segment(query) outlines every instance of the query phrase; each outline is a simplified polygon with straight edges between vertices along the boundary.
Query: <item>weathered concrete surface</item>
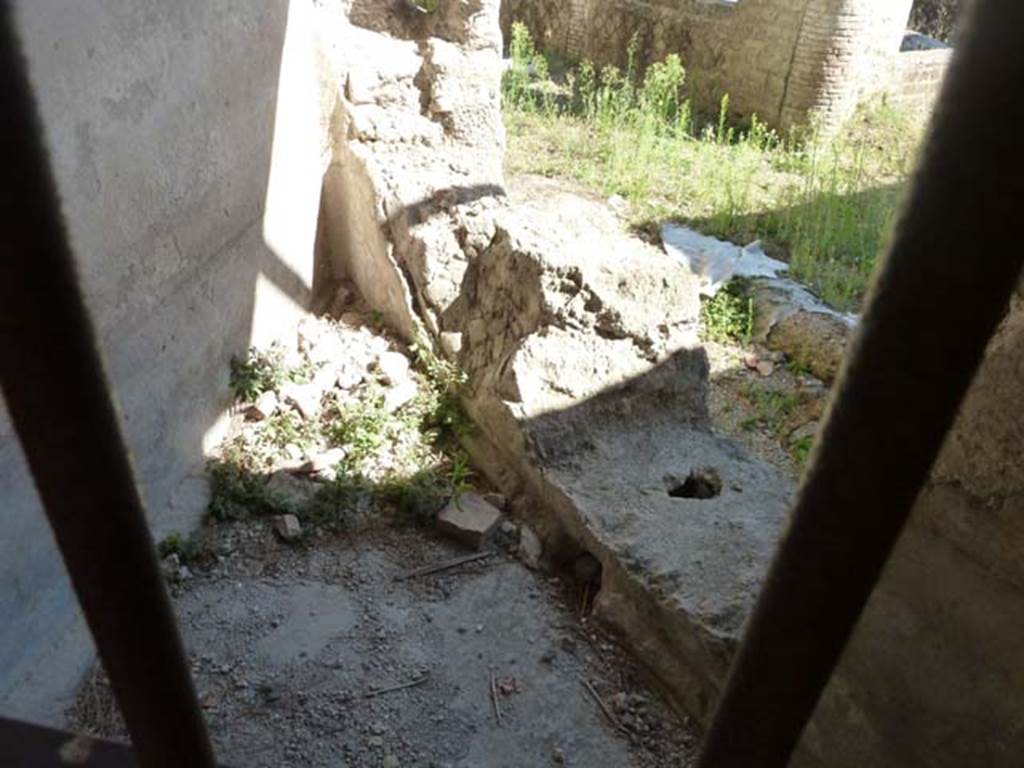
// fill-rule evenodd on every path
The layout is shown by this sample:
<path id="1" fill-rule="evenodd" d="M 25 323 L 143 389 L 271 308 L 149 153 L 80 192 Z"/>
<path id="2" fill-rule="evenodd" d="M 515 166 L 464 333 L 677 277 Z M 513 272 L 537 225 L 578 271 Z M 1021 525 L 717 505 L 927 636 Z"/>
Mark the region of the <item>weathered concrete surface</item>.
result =
<path id="1" fill-rule="evenodd" d="M 1024 419 L 1019 406 L 1024 383 L 1024 293 L 1020 293 L 989 348 L 985 360 L 904 533 L 840 666 L 840 673 L 828 689 L 806 742 L 825 754 L 843 755 L 842 765 L 874 765 L 907 768 L 941 768 L 970 765 L 1017 767 L 1024 748 L 1024 572 L 1020 553 L 1024 544 Z"/>
<path id="2" fill-rule="evenodd" d="M 92 0 L 68 14 L 44 3 L 23 12 L 36 81 L 47 82 L 43 107 L 88 291 L 101 310 L 99 324 L 157 530 L 187 526 L 201 505 L 200 484 L 188 482 L 223 405 L 222 363 L 231 351 L 289 330 L 317 281 L 351 277 L 367 300 L 407 337 L 426 336 L 471 375 L 465 403 L 482 429 L 473 441 L 474 456 L 543 539 L 544 559 L 573 561 L 585 551 L 602 564 L 595 610 L 624 636 L 690 714 L 705 722 L 775 540 L 784 525 L 789 483 L 710 432 L 706 411 L 707 365 L 696 338 L 699 285 L 663 252 L 629 235 L 606 207 L 542 181 L 506 196 L 501 172 L 500 55 L 496 2 L 451 3 L 434 19 L 417 19 L 382 1 L 292 6 L 258 16 L 188 5 L 115 14 L 113 1 Z M 952 740 L 962 739 L 961 765 L 982 754 L 995 766 L 1016 748 L 1021 662 L 1014 639 L 1019 576 L 1013 548 L 973 534 L 979 513 L 998 532 L 1000 519 L 1017 519 L 1020 425 L 991 404 L 1020 388 L 1019 348 L 1010 332 L 992 380 L 939 468 L 935 485 L 921 500 L 944 512 L 920 513 L 922 536 L 905 544 L 811 730 L 805 747 L 834 764 L 924 764 Z M 44 677 L 32 677 L 52 658 L 79 669 L 84 652 L 26 645 L 25 637 L 58 636 L 74 643 L 69 595 L 14 449 L 7 447 L 0 487 L 12 501 L 0 519 L 19 544 L 0 574 L 18 574 L 0 609 L 14 620 L 0 631 L 4 710 L 37 716 L 70 676 L 50 664 Z M 713 498 L 678 498 L 688 474 L 711 469 L 722 483 Z M 150 75 L 133 107 L 133 83 L 110 84 L 110 72 Z M 970 491 L 974 460 L 1000 468 Z M 992 435 L 1015 452 L 1012 460 L 978 447 Z M 989 708 L 995 716 L 964 724 L 959 715 L 968 708 Z M 262 59 L 254 66 L 251 51 L 282 51 L 283 61 Z M 942 703 L 946 686 L 960 693 L 955 703 Z M 903 734 L 921 734 L 919 750 Z M 941 578 L 959 579 L 942 592 Z"/>
<path id="3" fill-rule="evenodd" d="M 520 506 L 555 560 L 588 551 L 604 566 L 597 609 L 607 622 L 616 626 L 667 683 L 680 706 L 706 719 L 783 517 L 790 485 L 772 471 L 746 459 L 735 445 L 711 435 L 706 411 L 707 363 L 696 337 L 700 305 L 697 280 L 665 252 L 634 237 L 605 205 L 569 192 L 556 184 L 537 179 L 505 196 L 500 161 L 503 140 L 498 99 L 500 67 L 496 3 L 451 7 L 476 12 L 474 25 L 447 22 L 434 28 L 451 38 L 411 40 L 399 17 L 363 14 L 361 23 L 395 33 L 387 38 L 356 26 L 347 28 L 332 62 L 345 86 L 334 116 L 347 140 L 337 142 L 334 164 L 339 207 L 329 212 L 324 236 L 336 274 L 350 276 L 367 299 L 407 337 L 426 335 L 470 376 L 465 405 L 481 429 L 473 442 L 475 460 Z M 700 467 L 715 467 L 727 485 L 720 498 L 700 501 L 670 498 L 667 477 Z M 388 61 L 379 71 L 367 61 Z"/>
<path id="4" fill-rule="evenodd" d="M 782 524 L 791 487 L 789 481 L 762 463 L 750 460 L 734 443 L 711 435 L 701 424 L 694 425 L 686 404 L 687 370 L 695 364 L 683 354 L 622 389 L 604 394 L 578 407 L 532 420 L 525 430 L 538 457 L 535 467 L 520 460 L 516 465 L 526 480 L 527 494 L 557 515 L 548 525 L 559 525 L 572 544 L 563 544 L 570 551 L 580 546 L 600 558 L 603 569 L 595 613 L 627 638 L 638 655 L 667 685 L 679 706 L 702 722 L 707 720 Z M 722 493 L 712 498 L 675 498 L 669 494 L 679 489 L 679 478 L 711 468 L 722 481 Z"/>
<path id="5" fill-rule="evenodd" d="M 290 327 L 310 301 L 323 146 L 311 41 L 310 5 L 274 0 L 254 6 L 185 2 L 90 0 L 75 3 L 35 0 L 17 4 L 17 16 L 85 293 L 92 310 L 129 445 L 155 532 L 186 531 L 197 523 L 207 500 L 201 472 L 204 446 L 217 440 L 219 419 L 229 403 L 224 362 L 252 341 L 263 343 Z M 7 417 L 0 419 L 0 682 L 0 711 L 57 723 L 67 693 L 92 651 Z"/>

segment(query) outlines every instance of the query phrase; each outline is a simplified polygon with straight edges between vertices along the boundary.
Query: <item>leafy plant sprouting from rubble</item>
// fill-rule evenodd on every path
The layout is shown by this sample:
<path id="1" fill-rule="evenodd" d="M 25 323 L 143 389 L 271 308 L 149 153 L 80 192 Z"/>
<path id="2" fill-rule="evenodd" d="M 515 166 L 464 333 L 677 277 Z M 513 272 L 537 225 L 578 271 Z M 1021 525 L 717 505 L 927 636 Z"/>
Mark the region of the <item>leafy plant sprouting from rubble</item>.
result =
<path id="1" fill-rule="evenodd" d="M 340 527 L 369 512 L 384 512 L 399 523 L 423 522 L 451 497 L 472 488 L 472 470 L 458 440 L 474 428 L 459 400 L 467 377 L 456 365 L 437 356 L 422 340 L 409 346 L 418 385 L 417 395 L 397 410 L 388 410 L 383 383 L 371 379 L 348 393 L 334 388 L 323 397 L 320 412 L 307 418 L 285 407 L 241 432 L 223 445 L 219 457 L 208 464 L 213 499 L 208 510 L 212 519 L 227 520 L 252 515 L 295 513 L 308 524 Z M 265 392 L 276 392 L 289 383 L 310 381 L 316 369 L 305 360 L 288 366 L 284 349 L 274 345 L 265 351 L 251 349 L 244 357 L 231 360 L 231 383 L 239 402 L 252 402 Z M 309 498 L 299 503 L 266 480 L 282 463 L 284 452 L 297 448 L 307 455 L 330 448 L 344 448 L 344 455 L 328 482 L 318 482 Z"/>
<path id="2" fill-rule="evenodd" d="M 747 284 L 742 279 L 735 279 L 726 284 L 712 297 L 703 299 L 701 309 L 702 334 L 705 339 L 721 342 L 749 342 L 753 334 L 754 312 L 753 300 L 748 296 Z"/>
<path id="3" fill-rule="evenodd" d="M 265 351 L 261 351 L 254 347 L 250 347 L 243 356 L 231 356 L 229 385 L 238 401 L 243 402 L 250 401 L 267 391 L 275 391 L 288 382 L 301 383 L 309 381 L 312 374 L 312 367 L 307 364 L 292 366 L 286 365 L 284 351 L 278 344 L 273 344 Z"/>

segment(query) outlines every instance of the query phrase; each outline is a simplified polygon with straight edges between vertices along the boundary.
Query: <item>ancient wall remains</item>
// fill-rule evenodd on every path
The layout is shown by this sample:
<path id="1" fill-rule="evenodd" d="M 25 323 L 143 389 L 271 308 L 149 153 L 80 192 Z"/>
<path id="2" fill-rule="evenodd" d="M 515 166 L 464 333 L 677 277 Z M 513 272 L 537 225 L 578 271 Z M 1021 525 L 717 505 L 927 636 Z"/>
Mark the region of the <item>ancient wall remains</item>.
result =
<path id="1" fill-rule="evenodd" d="M 884 89 L 893 103 L 913 113 L 926 114 L 930 112 L 936 101 L 946 72 L 953 55 L 953 49 L 943 45 L 936 47 L 908 48 L 905 44 L 903 49 L 895 58 L 891 79 Z"/>
<path id="2" fill-rule="evenodd" d="M 819 110 L 827 117 L 838 119 L 848 114 L 863 95 L 878 90 L 880 81 L 888 81 L 910 11 L 911 0 L 653 0 L 574 0 L 570 4 L 548 0 L 505 0 L 501 18 L 507 35 L 513 21 L 523 20 L 543 47 L 600 64 L 625 65 L 629 39 L 636 33 L 640 66 L 678 52 L 688 70 L 692 89 L 702 107 L 713 110 L 723 94 L 728 93 L 733 111 L 744 116 L 754 113 L 770 123 L 784 127 L 805 121 L 810 111 Z"/>

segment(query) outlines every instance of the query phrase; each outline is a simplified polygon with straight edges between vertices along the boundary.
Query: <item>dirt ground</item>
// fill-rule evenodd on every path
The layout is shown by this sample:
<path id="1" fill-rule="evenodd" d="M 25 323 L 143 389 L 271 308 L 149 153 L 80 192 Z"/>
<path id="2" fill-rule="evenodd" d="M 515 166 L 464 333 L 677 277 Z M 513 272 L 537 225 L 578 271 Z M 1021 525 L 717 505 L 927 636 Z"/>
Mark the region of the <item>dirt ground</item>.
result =
<path id="1" fill-rule="evenodd" d="M 398 579 L 414 570 L 466 554 L 420 529 L 381 528 L 352 536 L 327 534 L 296 547 L 279 542 L 264 519 L 208 528 L 204 544 L 220 552 L 220 562 L 173 587 L 174 603 L 192 662 L 196 682 L 220 759 L 238 766 L 449 766 L 491 768 L 552 765 L 657 767 L 690 765 L 696 739 L 694 731 L 670 712 L 633 662 L 577 612 L 579 593 L 572 580 L 541 576 L 504 554 L 434 575 Z M 73 727 L 123 739 L 123 732 L 100 673 L 87 682 L 71 715 Z M 498 723 L 491 686 L 492 673 L 502 717 Z M 411 686 L 374 696 L 389 686 Z"/>
<path id="2" fill-rule="evenodd" d="M 828 386 L 811 375 L 792 369 L 784 356 L 751 346 L 706 341 L 704 345 L 711 366 L 708 404 L 714 430 L 739 442 L 755 457 L 771 464 L 795 480 L 801 475 L 826 406 L 829 391 Z"/>

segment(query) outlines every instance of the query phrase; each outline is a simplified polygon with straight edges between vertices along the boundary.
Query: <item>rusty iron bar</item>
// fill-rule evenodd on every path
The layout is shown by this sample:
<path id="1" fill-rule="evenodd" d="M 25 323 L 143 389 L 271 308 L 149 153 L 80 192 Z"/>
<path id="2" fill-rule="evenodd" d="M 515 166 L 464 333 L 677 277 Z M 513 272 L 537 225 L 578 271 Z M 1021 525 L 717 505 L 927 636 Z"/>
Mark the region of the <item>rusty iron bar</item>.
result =
<path id="1" fill-rule="evenodd" d="M 1024 251 L 1014 224 L 1024 207 L 1024 153 L 1014 127 L 1024 123 L 1024 48 L 1019 35 L 1024 26 L 1024 4 L 1016 0 L 980 0 L 974 4 L 944 85 L 909 195 L 867 301 L 862 321 L 845 363 L 824 429 L 796 501 L 794 511 L 748 626 L 698 762 L 699 768 L 780 768 L 787 765 L 892 550 L 1020 278 Z"/>
<path id="2" fill-rule="evenodd" d="M 213 767 L 213 753 L 193 685 L 102 366 L 92 324 L 81 294 L 43 139 L 43 133 L 17 37 L 11 3 L 0 3 L 0 145 L 4 149 L 7 181 L 0 188 L 5 254 L 0 260 L 0 385 L 49 521 L 133 741 L 139 764 L 148 768 Z"/>

